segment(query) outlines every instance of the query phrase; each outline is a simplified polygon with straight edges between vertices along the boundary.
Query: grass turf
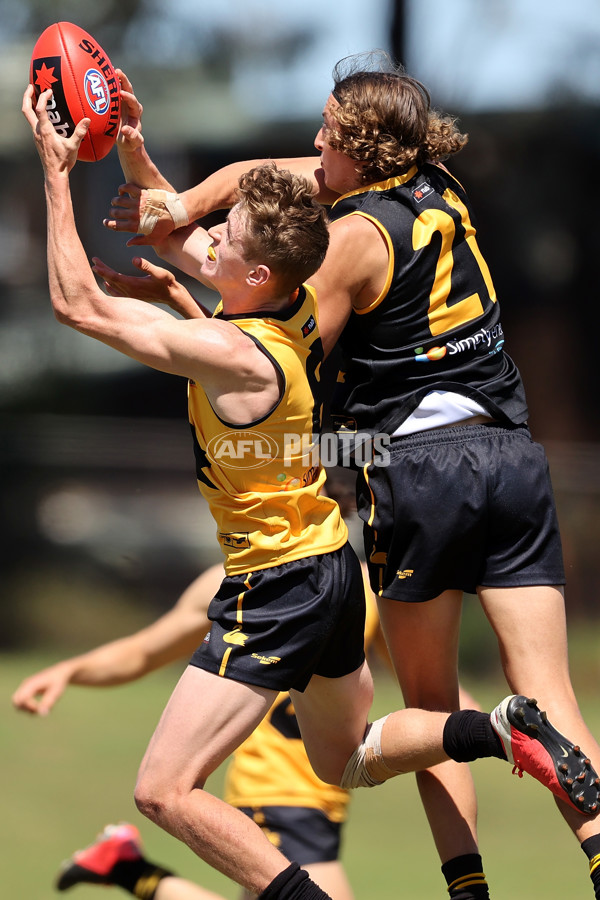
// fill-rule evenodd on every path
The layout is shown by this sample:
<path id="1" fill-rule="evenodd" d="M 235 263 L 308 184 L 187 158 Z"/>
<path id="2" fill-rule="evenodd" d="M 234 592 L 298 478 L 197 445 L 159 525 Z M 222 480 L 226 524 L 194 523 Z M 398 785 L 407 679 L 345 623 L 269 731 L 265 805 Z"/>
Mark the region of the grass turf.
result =
<path id="1" fill-rule="evenodd" d="M 36 655 L 5 655 L 0 662 L 0 689 L 5 699 L 0 729 L 2 752 L 2 797 L 0 874 L 4 897 L 44 900 L 57 896 L 52 883 L 61 860 L 89 842 L 109 821 L 130 820 L 140 827 L 149 857 L 231 900 L 239 895 L 237 887 L 196 858 L 186 847 L 141 818 L 133 804 L 132 793 L 138 764 L 163 706 L 179 674 L 177 667 L 153 674 L 137 684 L 103 690 L 71 687 L 48 718 L 42 720 L 11 711 L 9 698 L 20 679 L 54 660 Z M 585 858 L 558 813 L 550 796 L 529 777 L 512 777 L 510 767 L 496 760 L 482 760 L 472 765 L 479 796 L 479 829 L 485 869 L 494 896 L 523 900 L 542 895 L 547 899 L 592 896 Z M 375 790 L 355 792 L 342 854 L 358 900 L 437 900 L 447 895 L 438 860 L 412 775 L 401 777 Z M 595 684 L 578 683 L 574 678 L 583 711 L 593 732 L 600 735 L 600 713 L 595 702 Z M 380 715 L 401 704 L 395 683 L 385 676 L 378 679 L 374 715 Z M 467 686 L 487 710 L 509 692 L 500 680 Z M 77 900 L 99 900 L 98 887 L 80 886 L 69 892 Z M 208 788 L 219 796 L 222 783 L 222 771 L 212 776 Z M 116 888 L 114 896 L 126 896 Z"/>

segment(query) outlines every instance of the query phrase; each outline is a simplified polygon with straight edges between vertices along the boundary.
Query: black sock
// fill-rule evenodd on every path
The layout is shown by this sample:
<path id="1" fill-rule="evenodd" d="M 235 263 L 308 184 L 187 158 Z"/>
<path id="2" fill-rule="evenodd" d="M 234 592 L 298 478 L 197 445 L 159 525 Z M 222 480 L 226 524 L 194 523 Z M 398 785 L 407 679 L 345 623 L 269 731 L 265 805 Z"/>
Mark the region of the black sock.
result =
<path id="1" fill-rule="evenodd" d="M 331 900 L 328 894 L 321 889 L 317 884 L 310 879 L 307 872 L 300 868 L 296 862 L 290 864 L 287 868 L 277 875 L 264 891 L 260 893 L 259 900 Z"/>
<path id="2" fill-rule="evenodd" d="M 137 860 L 127 861 L 120 861 L 115 864 L 110 873 L 111 883 L 125 889 L 141 900 L 152 900 L 161 879 L 173 875 L 173 873 L 142 858 Z"/>
<path id="3" fill-rule="evenodd" d="M 451 900 L 489 900 L 488 886 L 483 871 L 482 857 L 478 854 L 464 854 L 448 861 L 442 865 L 441 869 L 448 885 L 448 892 Z"/>
<path id="4" fill-rule="evenodd" d="M 507 758 L 500 739 L 492 727 L 489 714 L 473 710 L 460 710 L 451 713 L 444 727 L 443 738 L 443 748 L 447 755 L 452 759 L 458 762 L 469 762 L 479 758 L 490 757 L 495 757 L 506 760 Z"/>
<path id="5" fill-rule="evenodd" d="M 594 835 L 581 843 L 581 848 L 589 859 L 590 871 L 590 876 L 595 892 L 595 896 L 596 900 L 600 900 L 600 835 Z"/>

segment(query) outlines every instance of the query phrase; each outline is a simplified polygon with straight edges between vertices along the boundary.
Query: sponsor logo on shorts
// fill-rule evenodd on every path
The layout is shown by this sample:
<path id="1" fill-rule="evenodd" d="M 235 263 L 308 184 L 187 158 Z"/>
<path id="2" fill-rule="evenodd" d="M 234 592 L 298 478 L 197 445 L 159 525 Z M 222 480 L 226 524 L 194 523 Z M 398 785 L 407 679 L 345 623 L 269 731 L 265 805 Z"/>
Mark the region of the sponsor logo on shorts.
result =
<path id="1" fill-rule="evenodd" d="M 278 657 L 270 656 L 266 657 L 256 653 L 253 653 L 252 656 L 253 659 L 257 659 L 262 665 L 269 665 L 278 663 L 282 659 Z"/>
<path id="2" fill-rule="evenodd" d="M 398 570 L 396 574 L 397 574 L 398 579 L 405 580 L 403 579 L 411 578 L 415 571 L 411 569 L 405 569 L 403 570 Z"/>
<path id="3" fill-rule="evenodd" d="M 226 643 L 240 646 L 244 646 L 249 636 L 245 634 L 239 629 L 233 629 L 233 630 L 224 634 L 222 639 Z"/>

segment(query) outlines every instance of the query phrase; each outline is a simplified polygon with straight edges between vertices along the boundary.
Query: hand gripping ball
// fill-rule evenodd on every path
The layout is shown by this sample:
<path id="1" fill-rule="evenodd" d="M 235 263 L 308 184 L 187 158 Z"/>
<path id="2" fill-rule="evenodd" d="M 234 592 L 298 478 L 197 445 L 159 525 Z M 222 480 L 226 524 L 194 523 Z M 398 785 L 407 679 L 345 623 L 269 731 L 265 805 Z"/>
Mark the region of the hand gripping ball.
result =
<path id="1" fill-rule="evenodd" d="M 65 137 L 71 136 L 77 123 L 83 118 L 89 118 L 91 122 L 88 132 L 80 146 L 78 158 L 85 161 L 97 161 L 106 156 L 114 145 L 118 134 L 120 118 L 120 82 L 107 55 L 91 35 L 78 26 L 68 22 L 59 22 L 48 27 L 39 37 L 33 50 L 30 69 L 30 79 L 37 96 L 49 87 L 54 93 L 48 104 L 48 114 L 57 132 Z"/>

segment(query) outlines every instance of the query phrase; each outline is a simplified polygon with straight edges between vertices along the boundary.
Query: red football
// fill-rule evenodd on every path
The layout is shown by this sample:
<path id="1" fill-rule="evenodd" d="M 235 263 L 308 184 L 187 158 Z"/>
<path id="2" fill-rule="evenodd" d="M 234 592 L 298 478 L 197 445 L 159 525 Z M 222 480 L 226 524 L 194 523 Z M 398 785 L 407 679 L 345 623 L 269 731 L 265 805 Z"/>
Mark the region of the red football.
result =
<path id="1" fill-rule="evenodd" d="M 68 22 L 59 22 L 48 27 L 37 40 L 32 55 L 29 81 L 34 85 L 36 96 L 48 88 L 52 89 L 53 95 L 48 104 L 49 117 L 58 133 L 66 137 L 71 136 L 77 123 L 83 118 L 91 119 L 89 130 L 80 147 L 78 159 L 88 161 L 97 161 L 106 156 L 116 142 L 120 118 L 120 82 L 107 55 L 93 38 L 79 26 Z"/>

